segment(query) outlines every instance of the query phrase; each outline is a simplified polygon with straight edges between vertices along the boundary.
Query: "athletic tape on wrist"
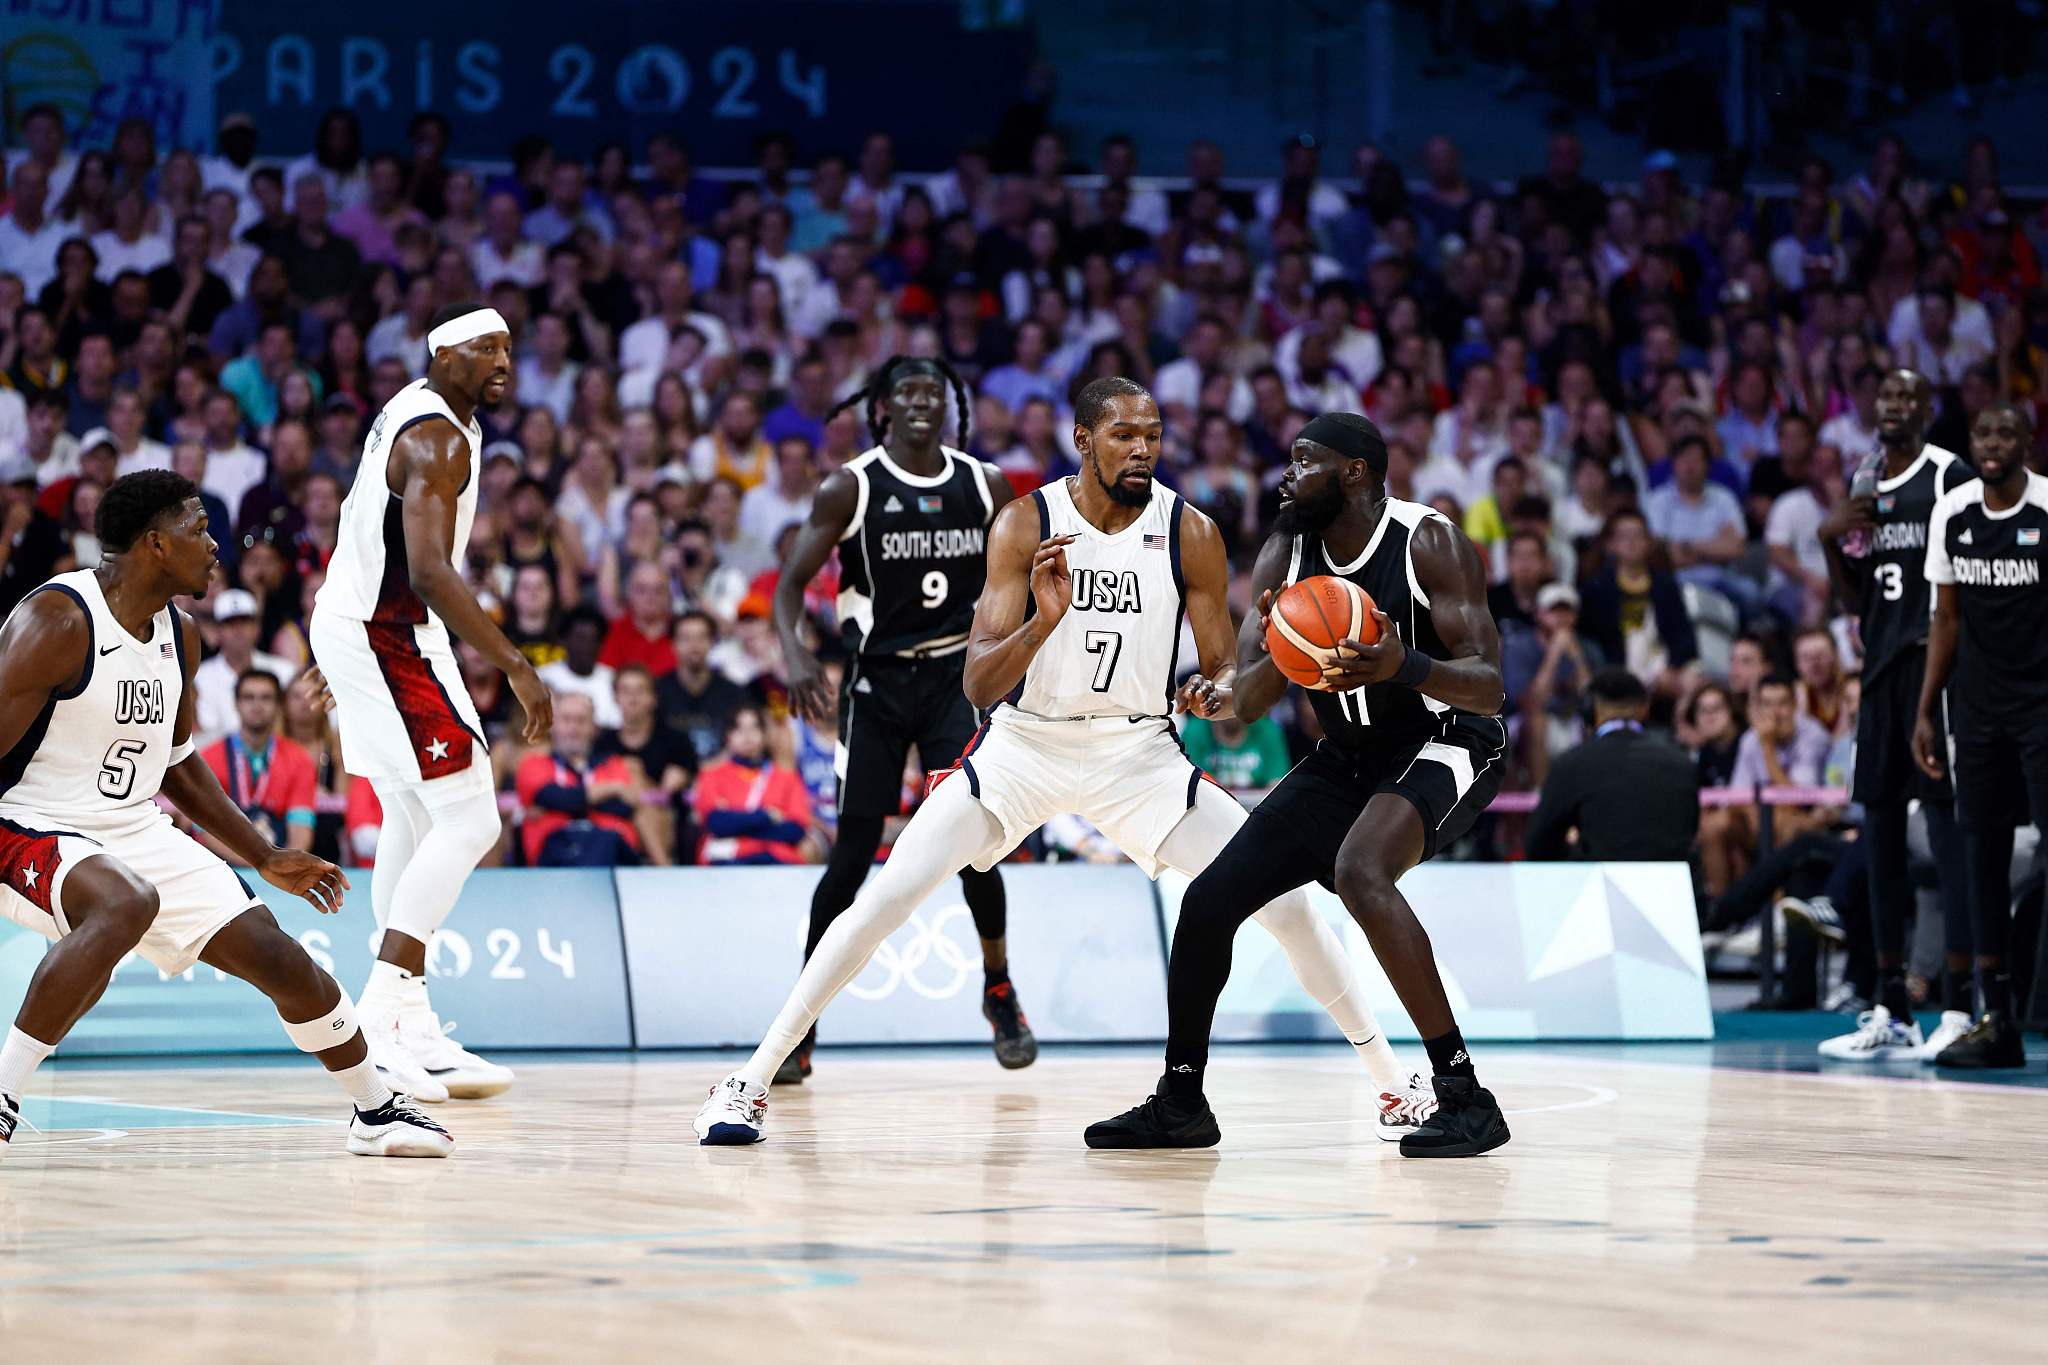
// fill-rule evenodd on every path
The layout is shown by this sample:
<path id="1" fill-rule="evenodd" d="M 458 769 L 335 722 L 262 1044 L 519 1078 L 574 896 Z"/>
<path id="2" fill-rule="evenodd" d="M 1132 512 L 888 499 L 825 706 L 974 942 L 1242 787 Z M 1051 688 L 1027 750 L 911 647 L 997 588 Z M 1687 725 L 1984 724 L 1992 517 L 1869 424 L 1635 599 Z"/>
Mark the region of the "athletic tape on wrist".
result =
<path id="1" fill-rule="evenodd" d="M 167 766 L 175 766 L 190 757 L 195 752 L 196 744 L 189 738 L 185 743 L 176 746 L 171 750 L 167 760 Z"/>
<path id="2" fill-rule="evenodd" d="M 285 1032 L 298 1049 L 307 1053 L 320 1053 L 345 1043 L 357 1033 L 357 1022 L 354 1004 L 345 990 L 340 989 L 337 982 L 339 998 L 335 1008 L 322 1017 L 306 1022 L 294 1023 L 280 1019 Z"/>
<path id="3" fill-rule="evenodd" d="M 457 317 L 431 330 L 427 339 L 430 357 L 443 348 L 459 345 L 494 332 L 509 332 L 509 326 L 501 314 L 494 308 L 487 307 Z"/>

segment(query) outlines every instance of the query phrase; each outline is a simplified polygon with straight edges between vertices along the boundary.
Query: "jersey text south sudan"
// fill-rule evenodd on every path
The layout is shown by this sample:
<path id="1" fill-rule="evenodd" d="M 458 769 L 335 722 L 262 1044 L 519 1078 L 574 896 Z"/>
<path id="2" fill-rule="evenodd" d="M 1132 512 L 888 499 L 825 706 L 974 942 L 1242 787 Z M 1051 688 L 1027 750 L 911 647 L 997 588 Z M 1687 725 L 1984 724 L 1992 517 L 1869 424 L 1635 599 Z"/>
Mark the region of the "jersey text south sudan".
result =
<path id="1" fill-rule="evenodd" d="M 944 471 L 922 476 L 902 468 L 878 446 L 845 466 L 857 487 L 855 513 L 839 544 L 842 580 L 838 614 L 848 651 L 870 656 L 912 654 L 930 657 L 963 653 L 975 605 L 985 583 L 987 530 L 995 507 L 979 462 L 943 446 Z"/>
<path id="2" fill-rule="evenodd" d="M 1866 588 L 1860 633 L 1864 648 L 1864 684 L 1910 655 L 1909 667 L 1919 667 L 1917 648 L 1926 640 L 1931 604 L 1925 573 L 1928 523 L 1937 501 L 1946 491 L 1973 478 L 1970 466 L 1939 446 L 1928 445 L 1898 478 L 1880 480 L 1875 494 L 1868 555 L 1864 563 Z"/>
<path id="3" fill-rule="evenodd" d="M 2048 543 L 2048 477 L 2030 473 L 2019 504 L 1997 513 L 1984 503 L 1982 482 L 1973 479 L 1942 497 L 1930 523 L 1925 573 L 1929 582 L 1954 587 L 1958 612 L 1957 658 L 1950 697 L 1968 712 L 1993 715 L 2038 714 L 2048 709 L 2048 587 L 2043 587 Z"/>

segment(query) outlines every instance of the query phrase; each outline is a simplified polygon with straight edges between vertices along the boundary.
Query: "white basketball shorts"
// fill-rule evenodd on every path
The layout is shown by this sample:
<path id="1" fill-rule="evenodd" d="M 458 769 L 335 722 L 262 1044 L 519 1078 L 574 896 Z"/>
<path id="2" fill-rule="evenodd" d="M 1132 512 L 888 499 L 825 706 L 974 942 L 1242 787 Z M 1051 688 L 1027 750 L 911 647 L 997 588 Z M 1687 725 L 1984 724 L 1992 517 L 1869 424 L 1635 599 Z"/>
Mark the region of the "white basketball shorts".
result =
<path id="1" fill-rule="evenodd" d="M 335 714 L 346 771 L 355 776 L 417 784 L 489 766 L 482 724 L 461 677 L 448 630 L 440 624 L 393 624 L 358 621 L 324 611 L 313 614 L 309 644 L 336 700 Z"/>

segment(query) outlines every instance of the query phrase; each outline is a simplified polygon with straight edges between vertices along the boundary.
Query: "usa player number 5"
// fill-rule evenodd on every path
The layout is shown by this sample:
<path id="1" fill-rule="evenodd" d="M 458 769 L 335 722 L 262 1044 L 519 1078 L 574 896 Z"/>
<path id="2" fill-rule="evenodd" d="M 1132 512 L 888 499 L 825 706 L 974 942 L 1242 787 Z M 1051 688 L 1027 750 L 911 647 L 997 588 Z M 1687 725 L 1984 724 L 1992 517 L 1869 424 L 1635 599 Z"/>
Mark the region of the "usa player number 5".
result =
<path id="1" fill-rule="evenodd" d="M 98 776 L 98 789 L 102 795 L 115 800 L 123 800 L 129 797 L 133 789 L 136 776 L 135 758 L 148 748 L 144 742 L 132 739 L 120 739 L 113 742 L 103 760 Z"/>

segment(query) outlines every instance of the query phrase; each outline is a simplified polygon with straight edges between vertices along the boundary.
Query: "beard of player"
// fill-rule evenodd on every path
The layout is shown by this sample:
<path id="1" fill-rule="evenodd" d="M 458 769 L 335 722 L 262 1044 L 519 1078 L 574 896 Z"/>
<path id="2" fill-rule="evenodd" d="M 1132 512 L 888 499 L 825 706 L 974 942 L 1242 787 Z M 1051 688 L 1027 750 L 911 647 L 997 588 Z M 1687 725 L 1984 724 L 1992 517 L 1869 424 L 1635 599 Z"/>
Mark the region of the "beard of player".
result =
<path id="1" fill-rule="evenodd" d="M 1100 455 L 1092 449 L 1089 456 L 1089 465 L 1091 472 L 1101 488 L 1112 501 L 1124 507 L 1142 508 L 1148 505 L 1152 498 L 1152 482 L 1148 476 L 1141 490 L 1126 489 L 1121 479 L 1112 480 L 1104 478 L 1100 465 Z"/>
<path id="2" fill-rule="evenodd" d="M 1275 518 L 1274 527 L 1277 532 L 1288 535 L 1319 534 L 1330 526 L 1343 510 L 1346 499 L 1341 481 L 1333 476 L 1326 479 L 1314 494 L 1305 496 L 1298 494 L 1290 504 L 1282 509 Z"/>

